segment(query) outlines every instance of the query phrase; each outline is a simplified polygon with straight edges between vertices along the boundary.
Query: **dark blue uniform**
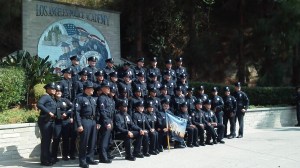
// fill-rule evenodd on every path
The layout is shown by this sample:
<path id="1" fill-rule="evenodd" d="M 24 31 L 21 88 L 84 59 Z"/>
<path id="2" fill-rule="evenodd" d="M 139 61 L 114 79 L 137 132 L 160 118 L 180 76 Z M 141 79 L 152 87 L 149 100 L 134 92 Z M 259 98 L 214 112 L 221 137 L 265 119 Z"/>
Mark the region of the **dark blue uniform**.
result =
<path id="1" fill-rule="evenodd" d="M 245 112 L 242 112 L 242 108 L 243 109 L 247 110 L 249 105 L 249 100 L 247 96 L 244 92 L 240 91 L 236 92 L 236 91 L 231 95 L 234 96 L 237 102 L 237 110 L 236 112 L 235 123 L 238 119 L 239 124 L 239 128 L 238 135 L 241 137 L 243 137 L 244 123 L 244 118 Z"/>
<path id="2" fill-rule="evenodd" d="M 161 82 L 162 81 L 162 77 L 160 69 L 155 67 L 150 66 L 147 70 L 146 75 L 147 77 L 147 81 L 149 81 L 151 80 L 150 77 L 151 72 L 152 74 L 156 74 L 157 78 L 157 81 Z"/>
<path id="3" fill-rule="evenodd" d="M 150 145 L 149 146 L 149 152 L 151 155 L 155 155 L 159 153 L 158 134 L 157 130 L 156 132 L 157 118 L 156 114 L 153 110 L 153 112 L 148 112 L 144 113 L 146 114 L 147 123 L 148 122 L 150 127 L 149 128 L 148 130 L 149 134 Z M 152 133 L 151 130 L 154 129 L 154 130 Z"/>
<path id="4" fill-rule="evenodd" d="M 88 66 L 82 69 L 85 70 L 88 72 L 88 80 L 92 82 L 95 82 L 96 80 L 95 73 L 98 71 L 100 71 L 95 67 Z"/>
<path id="5" fill-rule="evenodd" d="M 193 127 L 192 124 L 192 117 L 187 113 L 189 112 L 183 112 L 181 111 L 178 115 L 178 117 L 182 118 L 187 120 L 186 130 L 188 135 L 187 144 L 188 147 L 199 146 L 198 143 L 198 129 L 197 127 Z"/>
<path id="6" fill-rule="evenodd" d="M 224 103 L 222 97 L 221 97 L 217 95 L 216 95 L 212 97 L 211 100 L 211 109 L 214 111 L 218 121 L 218 123 L 223 124 L 223 116 L 224 114 L 223 109 Z"/>
<path id="7" fill-rule="evenodd" d="M 172 97 L 171 102 L 172 111 L 174 111 L 174 114 L 177 115 L 180 113 L 180 104 L 184 103 L 185 101 L 186 103 L 185 97 L 176 95 Z"/>
<path id="8" fill-rule="evenodd" d="M 225 96 L 223 97 L 224 105 L 224 118 L 223 122 L 225 126 L 224 136 L 227 136 L 227 129 L 228 119 L 230 123 L 230 133 L 229 138 L 237 136 L 234 134 L 236 133 L 235 128 L 235 117 L 237 108 L 236 104 L 236 100 L 233 96 L 229 95 L 230 96 Z"/>
<path id="9" fill-rule="evenodd" d="M 144 97 L 148 95 L 147 84 L 145 82 L 139 81 L 138 79 L 136 80 L 132 83 L 132 87 L 135 88 L 141 88 L 142 97 Z"/>
<path id="10" fill-rule="evenodd" d="M 186 97 L 185 95 L 185 101 L 186 99 L 189 114 L 191 114 L 195 109 L 195 105 L 194 104 L 196 100 L 196 97 L 192 95 L 189 96 L 188 94 Z"/>
<path id="11" fill-rule="evenodd" d="M 180 67 L 176 66 L 174 69 L 176 76 L 179 77 L 179 76 L 185 74 L 183 75 L 188 76 L 188 74 L 186 68 L 181 66 Z"/>
<path id="12" fill-rule="evenodd" d="M 214 131 L 209 131 L 209 133 L 206 140 L 206 144 L 209 144 L 209 142 L 212 136 L 213 140 L 213 141 L 216 145 L 217 141 L 219 142 L 222 141 L 224 134 L 224 130 L 225 126 L 223 124 L 219 123 L 215 114 L 210 110 L 205 109 L 207 108 L 202 109 L 204 110 L 204 117 L 208 124 L 209 123 L 217 123 L 217 126 L 213 126 L 217 128 L 217 133 Z M 214 127 L 210 126 L 212 127 L 208 129 L 210 129 Z M 213 132 L 213 134 L 209 134 L 211 133 Z"/>
<path id="13" fill-rule="evenodd" d="M 162 85 L 166 85 L 167 86 L 168 94 L 171 96 L 175 95 L 174 90 L 176 87 L 176 82 L 173 80 L 168 80 L 170 81 L 164 80 L 162 81 Z"/>
<path id="14" fill-rule="evenodd" d="M 62 90 L 61 89 L 62 93 L 62 97 L 65 98 L 69 99 L 69 100 L 73 101 L 75 97 L 74 94 L 73 82 L 72 79 L 65 79 L 64 77 L 64 79 L 60 81 L 60 86 Z"/>
<path id="15" fill-rule="evenodd" d="M 192 124 L 195 125 L 198 129 L 198 133 L 200 140 L 200 145 L 203 146 L 204 146 L 204 129 L 206 129 L 208 133 L 210 130 L 210 134 L 212 134 L 213 129 L 209 129 L 207 126 L 207 123 L 204 117 L 204 112 L 202 110 L 198 110 L 196 109 L 192 112 L 191 117 L 192 115 Z"/>
<path id="16" fill-rule="evenodd" d="M 107 79 L 109 79 L 109 74 L 116 71 L 115 70 L 114 68 L 111 68 L 107 66 L 102 70 L 104 71 L 104 75 L 105 79 L 109 80 Z"/>
<path id="17" fill-rule="evenodd" d="M 134 105 L 139 102 L 143 102 L 145 100 L 141 97 L 138 97 L 134 95 L 134 96 L 129 99 L 128 102 L 128 114 L 131 116 L 133 116 L 134 110 L 135 112 Z"/>
<path id="18" fill-rule="evenodd" d="M 162 149 L 167 147 L 167 142 L 166 138 L 168 134 L 168 131 L 163 131 L 163 129 L 167 128 L 167 122 L 166 113 L 174 114 L 169 110 L 166 110 L 162 109 L 161 111 L 156 113 L 157 117 L 157 123 L 158 139 L 158 150 L 161 152 L 164 150 Z"/>

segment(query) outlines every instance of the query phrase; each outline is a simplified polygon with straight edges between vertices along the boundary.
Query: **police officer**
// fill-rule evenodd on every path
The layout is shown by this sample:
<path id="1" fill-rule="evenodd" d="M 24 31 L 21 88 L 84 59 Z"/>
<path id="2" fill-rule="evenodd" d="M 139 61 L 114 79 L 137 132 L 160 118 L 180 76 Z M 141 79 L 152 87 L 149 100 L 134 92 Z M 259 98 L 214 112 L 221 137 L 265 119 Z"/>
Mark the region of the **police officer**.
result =
<path id="1" fill-rule="evenodd" d="M 236 104 L 236 99 L 232 96 L 230 95 L 230 91 L 229 87 L 225 86 L 224 89 L 225 94 L 223 98 L 224 104 L 224 118 L 223 122 L 225 126 L 224 136 L 226 136 L 227 136 L 227 138 L 230 139 L 234 137 L 236 137 L 235 132 L 235 118 L 237 105 Z M 227 135 L 227 129 L 228 119 L 230 123 L 230 134 L 228 136 Z"/>
<path id="2" fill-rule="evenodd" d="M 172 80 L 176 83 L 177 79 L 176 73 L 175 72 L 172 68 L 172 61 L 170 58 L 166 60 L 165 63 L 165 69 L 161 72 L 164 74 L 167 72 L 169 72 L 170 75 Z"/>
<path id="3" fill-rule="evenodd" d="M 198 133 L 200 141 L 200 146 L 205 146 L 204 141 L 204 131 L 207 125 L 207 123 L 205 119 L 204 120 L 204 115 L 202 109 L 202 101 L 201 99 L 197 99 L 194 104 L 195 106 L 195 108 L 191 115 L 192 117 L 192 124 L 196 126 L 198 129 Z M 207 131 L 213 131 L 213 129 L 207 129 Z M 210 132 L 211 135 L 214 132 Z"/>
<path id="4" fill-rule="evenodd" d="M 168 93 L 170 96 L 174 96 L 174 89 L 175 89 L 177 85 L 176 86 L 176 81 L 173 80 L 171 75 L 171 71 L 164 71 L 164 78 L 162 82 L 162 85 L 166 85 L 168 89 Z"/>
<path id="5" fill-rule="evenodd" d="M 147 96 L 148 92 L 147 89 L 147 85 L 145 81 L 145 73 L 143 72 L 139 72 L 136 76 L 136 80 L 133 81 L 132 86 L 134 88 L 140 87 L 141 89 L 141 96 L 143 97 Z"/>
<path id="6" fill-rule="evenodd" d="M 105 60 L 106 64 L 106 67 L 103 69 L 105 76 L 104 75 L 105 79 L 109 80 L 107 79 L 109 79 L 109 74 L 113 72 L 115 72 L 114 65 L 114 59 L 113 58 L 109 58 Z"/>
<path id="7" fill-rule="evenodd" d="M 175 70 L 174 68 L 177 77 L 179 77 L 181 75 L 188 76 L 188 74 L 186 68 L 182 66 L 183 60 L 183 58 L 182 57 L 178 57 L 175 59 L 176 63 Z"/>
<path id="8" fill-rule="evenodd" d="M 161 106 L 160 99 L 156 97 L 157 93 L 157 92 L 156 88 L 150 88 L 148 89 L 149 95 L 149 96 L 145 98 L 145 100 L 146 104 L 150 102 L 152 102 L 154 107 L 154 111 L 155 113 L 161 110 Z"/>
<path id="9" fill-rule="evenodd" d="M 128 75 L 130 78 L 131 81 L 134 74 L 133 70 L 130 68 L 130 63 L 128 62 L 124 62 L 123 66 L 121 67 L 117 70 L 118 74 L 118 78 L 121 79 L 126 75 Z"/>
<path id="10" fill-rule="evenodd" d="M 131 97 L 133 95 L 132 90 L 132 86 L 131 84 L 132 82 L 130 73 L 125 73 L 127 74 L 124 74 L 122 79 L 120 79 L 118 84 L 118 88 L 126 88 L 127 93 L 128 97 Z"/>
<path id="11" fill-rule="evenodd" d="M 139 102 L 144 102 L 144 98 L 142 96 L 142 89 L 139 87 L 134 87 L 134 93 L 133 97 L 129 98 L 128 114 L 131 116 L 133 116 L 132 114 L 134 113 L 135 109 L 134 105 L 138 103 Z"/>
<path id="12" fill-rule="evenodd" d="M 188 147 L 199 147 L 198 140 L 198 128 L 192 122 L 192 118 L 188 113 L 187 103 L 185 102 L 184 102 L 180 104 L 180 113 L 178 115 L 179 117 L 187 120 L 186 130 L 188 135 L 187 144 Z"/>
<path id="13" fill-rule="evenodd" d="M 179 86 L 183 87 L 182 88 L 182 91 L 184 95 L 187 95 L 187 91 L 188 87 L 187 78 L 186 74 L 180 74 L 178 77 L 176 85 Z"/>
<path id="14" fill-rule="evenodd" d="M 70 57 L 71 62 L 71 66 L 69 68 L 73 69 L 72 70 L 72 79 L 73 83 L 74 83 L 79 80 L 79 76 L 80 77 L 78 74 L 81 70 L 79 63 L 80 58 L 76 55 Z"/>
<path id="15" fill-rule="evenodd" d="M 88 79 L 88 72 L 87 70 L 83 70 L 79 72 L 78 75 L 80 75 L 80 79 L 78 82 L 77 80 L 75 84 L 74 91 L 75 93 L 74 94 L 76 98 L 78 94 L 82 94 L 83 92 L 83 87 L 86 81 L 87 83 Z"/>
<path id="16" fill-rule="evenodd" d="M 100 70 L 98 71 L 94 74 L 96 78 L 96 80 L 94 84 L 94 89 L 98 87 L 101 87 L 102 83 L 107 82 L 105 83 L 109 82 L 104 78 L 104 71 L 102 70 Z"/>
<path id="17" fill-rule="evenodd" d="M 62 97 L 65 98 L 66 98 L 72 101 L 74 100 L 74 92 L 72 77 L 72 73 L 73 73 L 71 68 L 67 68 L 63 70 L 62 69 L 63 77 L 64 77 L 60 82 L 61 89 L 62 93 Z"/>
<path id="18" fill-rule="evenodd" d="M 57 154 L 58 149 L 60 140 L 62 138 L 63 145 L 62 146 L 62 159 L 66 161 L 70 159 L 68 158 L 69 152 L 69 140 L 71 127 L 71 123 L 73 123 L 72 112 L 73 105 L 69 99 L 65 98 L 61 98 L 62 94 L 60 85 L 57 85 L 56 88 L 55 98 L 57 106 L 56 114 L 54 114 L 55 116 L 55 126 L 53 135 L 52 152 L 52 158 L 56 161 L 58 161 Z M 74 149 L 73 149 L 70 155 L 74 157 Z"/>
<path id="19" fill-rule="evenodd" d="M 119 95 L 119 96 L 115 98 L 116 103 L 117 102 L 121 102 L 122 101 L 127 102 L 127 105 L 129 101 L 128 97 L 128 93 L 127 88 L 120 85 L 119 86 L 121 87 L 118 87 Z"/>
<path id="20" fill-rule="evenodd" d="M 117 73 L 115 70 L 113 73 L 112 71 L 109 75 L 109 79 L 108 79 L 110 86 L 115 88 L 116 89 L 115 96 L 116 97 L 120 96 L 119 95 L 118 86 L 118 80 Z"/>
<path id="21" fill-rule="evenodd" d="M 136 140 L 134 144 L 134 153 L 139 153 L 140 149 L 141 149 L 142 137 L 142 133 L 143 131 L 136 125 L 134 123 L 132 119 L 127 113 L 127 109 L 128 103 L 124 101 L 120 101 L 119 103 L 118 101 L 118 108 L 119 110 L 116 114 L 114 118 L 115 132 L 115 138 L 118 139 L 124 140 L 125 151 L 126 155 L 125 158 L 126 160 L 135 161 L 136 157 L 133 156 L 131 148 L 132 140 L 134 139 Z"/>
<path id="22" fill-rule="evenodd" d="M 96 124 L 96 119 L 98 115 L 96 111 L 96 102 L 92 96 L 94 91 L 92 82 L 89 81 L 85 83 L 84 88 L 84 93 L 80 96 L 75 99 L 75 105 L 74 110 L 76 115 L 76 119 L 75 119 L 77 127 L 77 131 L 78 131 L 80 137 L 79 152 L 79 167 L 85 168 L 89 168 L 89 164 L 93 165 L 97 165 L 99 163 L 94 160 L 94 150 L 95 148 L 97 131 L 95 130 L 100 127 L 98 126 L 100 125 Z"/>
<path id="23" fill-rule="evenodd" d="M 216 115 L 217 119 L 220 124 L 223 124 L 223 119 L 224 111 L 223 113 L 224 102 L 222 98 L 218 94 L 218 89 L 217 87 L 213 87 L 212 89 L 211 106 L 212 111 L 214 111 Z"/>
<path id="24" fill-rule="evenodd" d="M 147 88 L 156 88 L 157 91 L 162 85 L 157 79 L 157 74 L 153 72 L 152 71 L 149 75 L 149 80 L 147 80 Z"/>
<path id="25" fill-rule="evenodd" d="M 158 136 L 158 132 L 156 131 L 157 119 L 156 112 L 155 114 L 154 109 L 153 102 L 150 102 L 146 104 L 146 113 L 145 111 L 147 122 L 148 122 L 150 127 L 148 129 L 149 138 L 150 142 L 149 149 L 149 154 L 154 155 L 160 154 L 159 153 Z"/>
<path id="26" fill-rule="evenodd" d="M 235 98 L 237 102 L 237 110 L 236 112 L 235 123 L 238 119 L 239 125 L 239 130 L 237 138 L 241 138 L 243 137 L 244 123 L 244 116 L 246 111 L 247 111 L 249 104 L 249 100 L 246 94 L 242 91 L 241 90 L 241 84 L 242 83 L 239 82 L 235 83 L 235 92 L 232 94 Z"/>
<path id="27" fill-rule="evenodd" d="M 217 142 L 218 142 L 222 144 L 226 143 L 222 140 L 224 136 L 224 130 L 225 126 L 222 123 L 218 122 L 217 118 L 215 114 L 211 109 L 211 101 L 212 100 L 208 99 L 204 102 L 204 108 L 203 108 L 205 120 L 207 121 L 207 125 L 210 126 L 210 130 L 214 128 L 217 128 L 217 133 L 214 131 L 209 131 L 209 133 L 208 135 L 205 143 L 209 145 L 217 144 Z M 213 139 L 213 143 L 210 143 L 211 136 Z M 213 134 L 210 134 L 211 133 Z"/>
<path id="28" fill-rule="evenodd" d="M 296 103 L 296 112 L 298 124 L 294 125 L 298 127 L 300 126 L 300 86 L 299 86 L 297 87 L 296 88 L 296 97 L 295 95 Z"/>
<path id="29" fill-rule="evenodd" d="M 197 92 L 196 97 L 197 99 L 201 99 L 203 103 L 204 102 L 208 99 L 208 95 L 204 93 L 205 89 L 203 85 L 202 85 L 200 86 L 199 86 L 197 90 L 198 90 L 198 94 Z"/>
<path id="30" fill-rule="evenodd" d="M 57 104 L 54 98 L 54 96 L 56 92 L 56 84 L 53 82 L 44 86 L 45 89 L 47 94 L 44 95 L 39 99 L 37 107 L 40 109 L 40 114 L 38 120 L 38 124 L 41 134 L 41 153 L 40 157 L 41 165 L 45 166 L 49 166 L 54 165 L 55 161 L 51 159 L 51 155 L 50 148 L 51 140 L 53 133 L 55 115 L 57 108 Z"/>
<path id="31" fill-rule="evenodd" d="M 132 118 L 134 123 L 140 128 L 142 137 L 143 155 L 139 150 L 138 153 L 133 153 L 134 156 L 138 158 L 148 157 L 150 156 L 149 151 L 149 134 L 148 130 L 150 129 L 150 125 L 149 124 L 146 116 L 144 113 L 144 102 L 142 101 L 138 101 L 140 102 L 136 102 L 134 106 L 135 106 L 135 111 Z"/>
<path id="32" fill-rule="evenodd" d="M 99 112 L 100 116 L 100 120 L 99 122 L 101 126 L 100 129 L 100 135 L 101 135 L 99 151 L 99 158 L 100 162 L 105 163 L 110 163 L 112 162 L 109 155 L 109 148 L 108 148 L 110 143 L 112 130 L 113 128 L 113 122 L 114 108 L 116 107 L 113 107 L 115 104 L 109 96 L 110 91 L 110 87 L 108 83 L 104 82 L 101 86 L 102 93 L 100 97 L 98 98 L 97 103 L 97 111 Z"/>
<path id="33" fill-rule="evenodd" d="M 189 114 L 190 114 L 194 111 L 195 107 L 195 104 L 196 98 L 197 97 L 193 96 L 194 88 L 192 87 L 188 87 L 187 90 L 187 95 L 185 97 L 185 101 L 186 99 Z"/>
<path id="34" fill-rule="evenodd" d="M 137 59 L 137 66 L 133 68 L 134 74 L 134 79 L 136 79 L 138 74 L 141 73 L 145 74 L 146 73 L 146 69 L 144 67 L 144 57 L 141 57 Z"/>
<path id="35" fill-rule="evenodd" d="M 172 111 L 174 111 L 174 114 L 177 115 L 179 114 L 180 110 L 180 104 L 181 104 L 186 101 L 185 98 L 186 97 L 182 94 L 182 90 L 180 86 L 179 86 L 175 88 L 176 95 L 172 97 L 171 102 Z"/>
<path id="36" fill-rule="evenodd" d="M 147 79 L 148 82 L 150 79 L 150 74 L 156 74 L 157 78 L 157 81 L 161 82 L 162 81 L 162 77 L 161 72 L 159 68 L 157 68 L 157 57 L 152 57 L 150 60 L 150 64 L 149 68 L 148 68 L 146 73 Z"/>
<path id="37" fill-rule="evenodd" d="M 171 97 L 168 93 L 167 86 L 166 85 L 162 85 L 159 90 L 160 90 L 160 95 L 158 97 L 160 100 L 161 101 L 164 99 L 169 99 L 170 101 Z"/>
<path id="38" fill-rule="evenodd" d="M 95 82 L 96 81 L 95 74 L 98 70 L 98 68 L 96 68 L 96 66 L 97 58 L 94 56 L 92 56 L 88 58 L 88 64 L 90 64 L 86 67 L 82 69 L 89 71 L 88 72 L 88 80 L 92 82 Z"/>

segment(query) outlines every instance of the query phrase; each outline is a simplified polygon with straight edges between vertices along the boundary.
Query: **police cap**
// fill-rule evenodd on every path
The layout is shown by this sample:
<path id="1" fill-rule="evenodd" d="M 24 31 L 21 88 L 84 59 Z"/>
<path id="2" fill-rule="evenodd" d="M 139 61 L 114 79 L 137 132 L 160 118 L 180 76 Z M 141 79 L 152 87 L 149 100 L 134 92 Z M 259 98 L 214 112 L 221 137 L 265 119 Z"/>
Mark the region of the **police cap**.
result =
<path id="1" fill-rule="evenodd" d="M 165 62 L 165 64 L 172 64 L 172 60 L 171 59 L 167 59 Z"/>
<path id="2" fill-rule="evenodd" d="M 218 88 L 217 87 L 213 87 L 212 90 L 212 92 L 218 92 Z"/>
<path id="3" fill-rule="evenodd" d="M 62 89 L 60 85 L 56 85 L 55 91 L 56 90 L 57 91 L 61 91 Z"/>
<path id="4" fill-rule="evenodd" d="M 177 62 L 182 62 L 183 60 L 183 58 L 182 57 L 178 57 L 174 60 Z"/>
<path id="5" fill-rule="evenodd" d="M 168 85 L 160 85 L 162 86 L 158 89 L 163 90 L 169 88 L 166 86 Z"/>
<path id="6" fill-rule="evenodd" d="M 180 107 L 187 107 L 187 102 L 184 102 L 180 104 Z"/>
<path id="7" fill-rule="evenodd" d="M 162 100 L 161 103 L 162 104 L 169 104 L 170 102 L 170 100 L 166 98 Z"/>
<path id="8" fill-rule="evenodd" d="M 224 92 L 225 92 L 229 91 L 230 93 L 230 89 L 227 85 L 225 88 L 224 86 Z"/>
<path id="9" fill-rule="evenodd" d="M 153 57 L 149 60 L 152 62 L 157 62 L 157 57 Z"/>
<path id="10" fill-rule="evenodd" d="M 204 86 L 203 87 L 202 85 L 198 87 L 199 92 L 200 91 L 203 91 L 205 89 Z"/>
<path id="11" fill-rule="evenodd" d="M 141 57 L 137 59 L 137 62 L 144 62 L 144 57 Z"/>
<path id="12" fill-rule="evenodd" d="M 49 89 L 47 88 L 52 89 L 56 89 L 56 83 L 52 82 L 47 84 L 44 86 L 44 89 Z"/>
<path id="13" fill-rule="evenodd" d="M 210 99 L 206 99 L 203 103 L 204 105 L 207 104 L 211 104 L 211 100 Z"/>
<path id="14" fill-rule="evenodd" d="M 180 79 L 186 79 L 187 77 L 187 75 L 185 74 L 181 74 L 179 75 Z"/>
<path id="15" fill-rule="evenodd" d="M 82 76 L 87 76 L 89 74 L 87 70 L 83 70 L 78 73 L 78 74 Z"/>
<path id="16" fill-rule="evenodd" d="M 200 99 L 196 99 L 194 103 L 195 105 L 198 104 L 202 104 L 202 100 Z"/>
<path id="17" fill-rule="evenodd" d="M 140 77 L 144 77 L 145 75 L 143 71 L 139 71 L 141 72 L 137 73 L 137 76 Z"/>
<path id="18" fill-rule="evenodd" d="M 152 107 L 153 109 L 154 105 L 153 101 L 150 101 L 146 103 L 146 108 L 148 108 Z"/>
<path id="19" fill-rule="evenodd" d="M 81 59 L 76 55 L 73 56 L 72 57 L 71 55 L 70 60 L 74 60 L 79 61 Z"/>
<path id="20" fill-rule="evenodd" d="M 113 71 L 115 72 L 112 72 L 108 75 L 111 77 L 117 77 L 118 74 L 117 71 Z"/>
<path id="21" fill-rule="evenodd" d="M 144 107 L 144 102 L 143 101 L 139 101 L 135 103 L 134 105 L 135 109 L 137 107 Z"/>
<path id="22" fill-rule="evenodd" d="M 175 89 L 175 91 L 182 91 L 182 86 L 177 86 Z"/>
<path id="23" fill-rule="evenodd" d="M 128 101 L 126 100 L 120 100 L 119 102 L 118 100 L 118 104 L 117 102 L 118 107 L 127 107 L 128 105 Z"/>
<path id="24" fill-rule="evenodd" d="M 98 59 L 94 56 L 92 56 L 88 58 L 88 61 L 96 62 L 97 60 Z"/>
<path id="25" fill-rule="evenodd" d="M 149 75 L 150 78 L 156 77 L 157 76 L 155 72 L 151 72 Z"/>
<path id="26" fill-rule="evenodd" d="M 72 68 L 67 68 L 65 69 L 64 70 L 63 68 L 62 73 L 67 73 L 71 74 L 72 72 Z"/>
<path id="27" fill-rule="evenodd" d="M 101 84 L 101 88 L 106 87 L 110 87 L 110 86 L 109 82 L 104 80 Z"/>
<path id="28" fill-rule="evenodd" d="M 114 63 L 114 59 L 113 58 L 109 58 L 104 61 L 107 63 Z"/>
<path id="29" fill-rule="evenodd" d="M 192 92 L 194 91 L 194 88 L 193 87 L 189 87 L 188 86 L 187 91 Z"/>
<path id="30" fill-rule="evenodd" d="M 240 82 L 236 82 L 234 85 L 237 87 L 241 87 L 241 83 Z"/>
<path id="31" fill-rule="evenodd" d="M 104 73 L 101 69 L 99 72 L 98 70 L 95 74 L 96 77 L 100 76 L 104 76 Z"/>

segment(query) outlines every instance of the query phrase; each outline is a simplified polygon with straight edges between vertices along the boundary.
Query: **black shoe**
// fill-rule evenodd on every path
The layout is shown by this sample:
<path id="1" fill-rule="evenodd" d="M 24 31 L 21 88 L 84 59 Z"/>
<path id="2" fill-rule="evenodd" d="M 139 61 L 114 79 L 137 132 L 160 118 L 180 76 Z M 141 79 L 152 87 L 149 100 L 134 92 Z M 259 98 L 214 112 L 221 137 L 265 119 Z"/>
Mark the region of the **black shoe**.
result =
<path id="1" fill-rule="evenodd" d="M 232 139 L 233 137 L 234 136 L 230 135 L 226 137 L 229 139 Z"/>
<path id="2" fill-rule="evenodd" d="M 237 138 L 243 138 L 243 136 L 242 135 L 238 135 Z"/>
<path id="3" fill-rule="evenodd" d="M 85 168 L 89 168 L 89 165 L 85 163 L 81 163 L 80 162 L 79 167 Z"/>
<path id="4" fill-rule="evenodd" d="M 146 157 L 150 157 L 151 155 L 148 153 L 144 153 L 142 154 Z"/>
<path id="5" fill-rule="evenodd" d="M 89 164 L 92 165 L 98 165 L 98 161 L 92 160 L 86 162 Z"/>
<path id="6" fill-rule="evenodd" d="M 157 155 L 157 152 L 153 151 L 150 151 L 149 154 L 152 155 Z"/>
<path id="7" fill-rule="evenodd" d="M 225 141 L 221 140 L 217 141 L 222 144 L 225 144 Z"/>
<path id="8" fill-rule="evenodd" d="M 67 161 L 69 160 L 68 156 L 64 156 L 63 155 L 62 160 Z"/>
<path id="9" fill-rule="evenodd" d="M 57 158 L 52 158 L 51 161 L 54 165 L 56 162 L 59 162 L 59 159 Z"/>
<path id="10" fill-rule="evenodd" d="M 41 165 L 44 166 L 52 166 L 54 164 L 51 162 L 41 162 Z"/>
<path id="11" fill-rule="evenodd" d="M 112 163 L 112 160 L 108 159 L 100 159 L 100 162 L 103 163 Z"/>
<path id="12" fill-rule="evenodd" d="M 203 143 L 198 144 L 201 146 L 205 146 L 205 143 L 201 142 Z"/>
<path id="13" fill-rule="evenodd" d="M 217 144 L 217 141 L 215 140 L 214 139 L 213 144 Z"/>
<path id="14" fill-rule="evenodd" d="M 195 147 L 199 147 L 199 145 L 196 141 L 196 143 L 193 143 L 194 148 Z"/>
<path id="15" fill-rule="evenodd" d="M 213 145 L 213 143 L 208 141 L 204 143 L 207 145 Z"/>
<path id="16" fill-rule="evenodd" d="M 137 159 L 133 156 L 126 156 L 125 159 L 131 161 L 135 161 Z"/>
<path id="17" fill-rule="evenodd" d="M 157 149 L 156 153 L 163 152 L 163 150 L 164 149 L 161 148 Z"/>
<path id="18" fill-rule="evenodd" d="M 187 144 L 187 147 L 193 148 L 193 145 L 191 144 Z"/>
<path id="19" fill-rule="evenodd" d="M 133 154 L 135 156 L 133 157 L 140 158 L 144 158 L 143 154 L 139 153 Z"/>
<path id="20" fill-rule="evenodd" d="M 185 148 L 185 146 L 181 145 L 175 145 L 174 148 Z"/>
<path id="21" fill-rule="evenodd" d="M 70 156 L 71 161 L 72 160 L 76 160 L 76 157 L 74 156 Z"/>

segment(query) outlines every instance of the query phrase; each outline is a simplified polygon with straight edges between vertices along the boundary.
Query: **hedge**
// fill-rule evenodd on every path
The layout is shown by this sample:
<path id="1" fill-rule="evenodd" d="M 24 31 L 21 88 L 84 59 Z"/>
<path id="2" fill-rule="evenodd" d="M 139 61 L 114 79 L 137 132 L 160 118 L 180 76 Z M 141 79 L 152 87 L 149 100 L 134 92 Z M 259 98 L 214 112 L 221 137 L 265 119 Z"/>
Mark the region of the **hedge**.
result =
<path id="1" fill-rule="evenodd" d="M 0 111 L 2 111 L 9 108 L 10 107 L 15 105 L 20 104 L 21 101 L 25 100 L 25 90 L 26 92 L 25 85 L 25 81 L 26 79 L 24 71 L 20 68 L 12 67 L 1 67 L 0 70 Z"/>
<path id="2" fill-rule="evenodd" d="M 267 106 L 271 105 L 272 106 L 293 105 L 295 100 L 294 99 L 293 95 L 295 94 L 295 88 L 291 87 L 242 87 L 242 89 L 241 90 L 245 92 L 248 96 L 250 101 L 250 105 L 261 106 Z M 202 85 L 205 87 L 205 93 L 209 95 L 210 95 L 212 88 L 215 86 L 219 88 L 219 95 L 223 97 L 224 93 L 223 89 L 225 86 L 229 86 L 232 93 L 234 90 L 234 86 L 232 85 L 218 84 L 211 83 L 191 82 L 190 85 L 191 86 L 196 88 Z"/>

